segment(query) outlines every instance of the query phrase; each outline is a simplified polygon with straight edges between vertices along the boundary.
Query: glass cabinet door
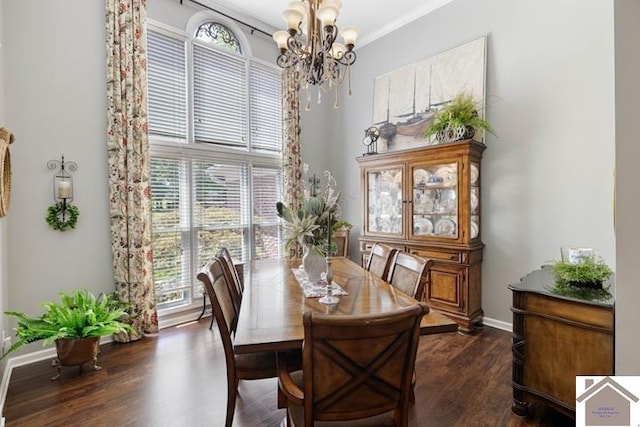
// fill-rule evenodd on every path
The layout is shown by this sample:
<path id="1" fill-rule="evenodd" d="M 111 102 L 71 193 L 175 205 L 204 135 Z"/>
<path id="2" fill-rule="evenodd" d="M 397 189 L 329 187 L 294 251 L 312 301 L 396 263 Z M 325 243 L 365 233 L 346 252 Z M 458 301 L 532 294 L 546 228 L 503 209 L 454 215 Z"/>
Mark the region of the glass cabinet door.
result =
<path id="1" fill-rule="evenodd" d="M 470 172 L 470 238 L 474 239 L 479 237 L 480 225 L 480 208 L 479 204 L 480 198 L 480 190 L 479 186 L 480 182 L 480 168 L 478 163 L 471 163 Z"/>
<path id="2" fill-rule="evenodd" d="M 412 189 L 413 193 L 412 229 L 413 236 L 426 236 L 458 239 L 458 163 L 449 163 L 430 166 L 412 167 L 413 177 Z"/>
<path id="3" fill-rule="evenodd" d="M 368 212 L 367 231 L 373 233 L 383 233 L 403 235 L 402 224 L 402 188 L 403 190 L 402 177 L 403 171 L 401 167 L 377 171 L 367 171 L 367 198 L 368 204 L 367 208 Z"/>

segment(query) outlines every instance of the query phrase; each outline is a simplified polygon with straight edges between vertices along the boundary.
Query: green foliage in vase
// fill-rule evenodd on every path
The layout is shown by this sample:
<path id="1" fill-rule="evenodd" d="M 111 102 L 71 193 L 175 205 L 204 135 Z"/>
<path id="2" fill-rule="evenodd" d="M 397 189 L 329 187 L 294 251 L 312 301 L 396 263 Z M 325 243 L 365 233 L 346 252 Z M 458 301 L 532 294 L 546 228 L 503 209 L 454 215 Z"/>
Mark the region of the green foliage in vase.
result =
<path id="1" fill-rule="evenodd" d="M 12 311 L 5 311 L 6 315 L 15 317 L 18 321 L 15 333 L 18 340 L 2 355 L 1 359 L 26 344 L 42 340 L 43 345 L 47 345 L 58 339 L 76 339 L 94 337 L 100 337 L 121 332 L 133 332 L 131 326 L 123 321 L 128 315 L 127 305 L 119 301 L 114 293 L 101 294 L 97 297 L 87 290 L 82 289 L 60 294 L 60 302 L 48 302 L 42 303 L 46 313 L 37 317 L 22 312 Z"/>
<path id="2" fill-rule="evenodd" d="M 555 277 L 555 282 L 554 286 L 551 290 L 556 294 L 589 300 L 602 301 L 608 300 L 612 296 L 609 291 L 611 286 L 602 287 L 603 282 L 614 273 L 601 257 L 583 257 L 579 263 L 572 263 L 564 261 L 557 261 L 552 264 L 552 272 Z"/>
<path id="3" fill-rule="evenodd" d="M 477 130 L 485 130 L 490 133 L 496 135 L 488 122 L 478 115 L 476 103 L 471 95 L 460 93 L 443 109 L 438 112 L 434 117 L 433 121 L 424 133 L 424 137 L 427 138 L 440 132 L 452 127 L 472 127 Z"/>

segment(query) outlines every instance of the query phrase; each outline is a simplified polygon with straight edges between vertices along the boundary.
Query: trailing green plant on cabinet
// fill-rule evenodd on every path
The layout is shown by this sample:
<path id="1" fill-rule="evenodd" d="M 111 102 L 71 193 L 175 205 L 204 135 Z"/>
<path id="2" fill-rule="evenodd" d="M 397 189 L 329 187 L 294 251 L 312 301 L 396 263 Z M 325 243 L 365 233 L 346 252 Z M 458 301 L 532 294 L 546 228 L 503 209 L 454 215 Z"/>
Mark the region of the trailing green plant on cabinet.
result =
<path id="1" fill-rule="evenodd" d="M 464 140 L 451 143 L 434 145 L 413 149 L 359 157 L 363 203 L 363 232 L 360 238 L 360 248 L 363 265 L 368 257 L 371 246 L 376 242 L 382 242 L 399 249 L 433 260 L 435 264 L 430 270 L 424 300 L 431 308 L 450 316 L 458 323 L 461 331 L 470 333 L 482 320 L 483 312 L 481 306 L 481 266 L 483 245 L 480 233 L 480 202 L 481 160 L 485 145 L 473 140 Z"/>

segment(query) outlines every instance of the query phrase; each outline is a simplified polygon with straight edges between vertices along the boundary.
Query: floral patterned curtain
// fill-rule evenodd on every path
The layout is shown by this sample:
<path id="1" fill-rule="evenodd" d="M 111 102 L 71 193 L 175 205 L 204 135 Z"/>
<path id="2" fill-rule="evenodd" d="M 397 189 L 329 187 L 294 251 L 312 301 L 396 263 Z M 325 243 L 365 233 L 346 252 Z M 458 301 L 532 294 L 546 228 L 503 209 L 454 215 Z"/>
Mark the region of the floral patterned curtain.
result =
<path id="1" fill-rule="evenodd" d="M 145 333 L 157 333 L 158 325 L 152 269 L 149 152 L 147 114 L 146 0 L 105 0 L 106 10 L 108 144 L 110 214 L 115 288 L 121 300 L 130 304 L 131 322 L 135 333 L 116 338 L 121 341 L 137 340 Z"/>
<path id="2" fill-rule="evenodd" d="M 284 204 L 294 210 L 298 210 L 301 206 L 303 190 L 302 181 L 303 172 L 302 169 L 302 161 L 300 137 L 301 130 L 300 123 L 300 95 L 299 72 L 295 67 L 285 69 L 283 79 L 283 94 L 284 100 L 283 104 L 284 132 L 283 161 L 283 190 Z M 290 252 L 289 257 L 297 257 L 301 256 L 301 248 L 294 248 Z"/>

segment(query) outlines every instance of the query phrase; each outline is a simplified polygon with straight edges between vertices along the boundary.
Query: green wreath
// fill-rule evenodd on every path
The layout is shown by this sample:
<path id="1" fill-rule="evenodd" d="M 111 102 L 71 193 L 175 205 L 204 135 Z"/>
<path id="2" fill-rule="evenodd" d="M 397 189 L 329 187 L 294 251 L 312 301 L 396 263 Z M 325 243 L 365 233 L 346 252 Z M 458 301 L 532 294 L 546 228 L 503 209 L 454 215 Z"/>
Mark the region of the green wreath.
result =
<path id="1" fill-rule="evenodd" d="M 48 207 L 48 213 L 46 220 L 49 226 L 55 230 L 62 231 L 69 229 L 75 229 L 79 214 L 79 208 L 69 203 L 59 202 L 54 205 Z M 63 218 L 63 211 L 64 213 L 64 221 Z"/>

